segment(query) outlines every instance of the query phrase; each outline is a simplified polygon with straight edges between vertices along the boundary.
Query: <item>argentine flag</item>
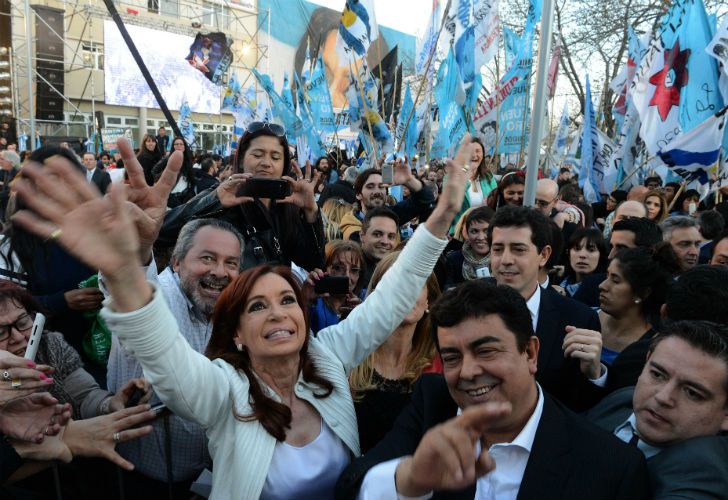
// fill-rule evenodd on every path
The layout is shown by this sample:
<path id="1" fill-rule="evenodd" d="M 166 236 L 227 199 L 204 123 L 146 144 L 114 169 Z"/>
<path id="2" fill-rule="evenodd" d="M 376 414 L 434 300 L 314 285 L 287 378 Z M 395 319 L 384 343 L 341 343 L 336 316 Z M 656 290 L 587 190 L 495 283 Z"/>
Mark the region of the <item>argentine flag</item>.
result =
<path id="1" fill-rule="evenodd" d="M 657 153 L 659 157 L 669 168 L 689 182 L 696 181 L 702 185 L 708 184 L 710 179 L 709 174 L 710 169 L 718 162 L 724 130 L 727 106 L 688 132 L 681 134 L 674 139 L 662 150 Z"/>

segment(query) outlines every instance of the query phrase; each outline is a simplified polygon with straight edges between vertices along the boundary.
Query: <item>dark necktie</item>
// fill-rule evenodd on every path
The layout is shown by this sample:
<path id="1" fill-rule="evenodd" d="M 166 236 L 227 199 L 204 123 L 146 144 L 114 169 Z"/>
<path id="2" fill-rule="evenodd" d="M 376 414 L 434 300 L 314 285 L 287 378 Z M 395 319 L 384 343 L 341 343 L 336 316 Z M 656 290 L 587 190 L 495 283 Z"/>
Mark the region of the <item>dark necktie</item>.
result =
<path id="1" fill-rule="evenodd" d="M 639 439 L 640 439 L 638 435 L 635 433 L 633 433 L 633 435 L 631 439 L 629 440 L 628 444 L 637 447 L 638 445 Z"/>

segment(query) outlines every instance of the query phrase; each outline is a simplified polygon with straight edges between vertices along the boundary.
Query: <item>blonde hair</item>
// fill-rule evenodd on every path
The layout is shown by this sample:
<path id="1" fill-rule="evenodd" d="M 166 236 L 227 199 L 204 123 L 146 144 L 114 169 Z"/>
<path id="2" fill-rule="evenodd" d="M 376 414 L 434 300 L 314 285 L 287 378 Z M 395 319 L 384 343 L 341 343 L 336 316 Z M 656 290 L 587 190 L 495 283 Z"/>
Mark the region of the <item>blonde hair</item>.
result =
<path id="1" fill-rule="evenodd" d="M 321 208 L 322 217 L 324 222 L 324 232 L 327 240 L 331 241 L 343 238 L 340 228 L 340 223 L 345 214 L 353 210 L 353 206 L 352 205 L 339 198 L 329 198 L 324 203 Z"/>
<path id="2" fill-rule="evenodd" d="M 417 323 L 412 340 L 412 346 L 407 358 L 404 369 L 404 373 L 400 379 L 412 384 L 419 378 L 425 368 L 430 365 L 435 354 L 435 345 L 430 333 L 430 324 L 429 313 L 427 311 Z M 357 367 L 351 373 L 349 379 L 350 387 L 355 401 L 362 400 L 365 392 L 377 388 L 373 381 L 374 373 L 374 362 L 381 347 L 371 354 Z M 392 265 L 398 257 L 401 252 L 395 251 L 382 258 L 376 267 L 371 278 L 367 292 L 367 296 L 373 292 L 384 274 Z M 426 283 L 428 303 L 432 304 L 439 296 L 441 291 L 434 273 L 428 277 Z"/>

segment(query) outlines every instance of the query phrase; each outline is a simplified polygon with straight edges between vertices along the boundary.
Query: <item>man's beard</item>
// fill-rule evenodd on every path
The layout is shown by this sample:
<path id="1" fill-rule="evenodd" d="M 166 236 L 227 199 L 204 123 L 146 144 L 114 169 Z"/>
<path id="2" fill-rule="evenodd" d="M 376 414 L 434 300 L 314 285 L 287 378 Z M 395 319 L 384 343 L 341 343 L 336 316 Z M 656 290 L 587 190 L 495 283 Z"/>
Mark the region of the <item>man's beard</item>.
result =
<path id="1" fill-rule="evenodd" d="M 180 286 L 184 294 L 192 303 L 196 307 L 204 314 L 208 316 L 212 314 L 216 303 L 216 299 L 203 296 L 200 290 L 202 283 L 209 285 L 226 287 L 230 281 L 227 277 L 223 278 L 216 278 L 209 275 L 206 275 L 201 278 L 196 278 L 193 276 L 184 276 L 180 273 Z"/>

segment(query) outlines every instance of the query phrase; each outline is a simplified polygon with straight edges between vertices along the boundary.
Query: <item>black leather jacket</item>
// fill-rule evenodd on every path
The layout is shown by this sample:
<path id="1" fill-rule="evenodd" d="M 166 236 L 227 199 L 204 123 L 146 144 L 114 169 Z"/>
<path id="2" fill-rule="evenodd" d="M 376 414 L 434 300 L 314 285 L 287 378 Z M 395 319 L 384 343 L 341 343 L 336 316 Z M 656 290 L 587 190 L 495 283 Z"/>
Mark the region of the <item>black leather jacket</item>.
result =
<path id="1" fill-rule="evenodd" d="M 222 207 L 214 188 L 202 192 L 184 204 L 168 211 L 155 246 L 166 248 L 174 246 L 182 226 L 190 220 L 209 217 L 228 221 L 242 233 L 246 241 L 246 248 L 243 267 L 248 268 L 263 262 L 276 263 L 288 265 L 293 262 L 307 270 L 323 267 L 323 251 L 325 243 L 322 220 L 320 214 L 314 223 L 307 222 L 301 209 L 293 205 L 276 203 L 272 200 L 270 211 L 258 200 L 227 208 Z"/>

